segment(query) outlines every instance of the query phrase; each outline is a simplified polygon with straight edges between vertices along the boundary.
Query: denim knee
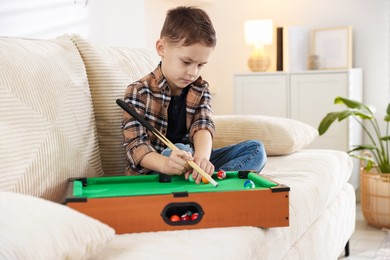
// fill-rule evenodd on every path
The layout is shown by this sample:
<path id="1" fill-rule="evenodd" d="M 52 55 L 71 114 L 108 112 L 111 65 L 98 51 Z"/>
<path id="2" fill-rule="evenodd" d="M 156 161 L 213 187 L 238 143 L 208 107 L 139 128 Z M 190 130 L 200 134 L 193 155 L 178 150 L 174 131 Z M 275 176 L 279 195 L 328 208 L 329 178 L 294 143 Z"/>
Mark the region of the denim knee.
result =
<path id="1" fill-rule="evenodd" d="M 267 160 L 267 156 L 265 150 L 264 144 L 259 140 L 249 140 L 247 146 L 248 144 L 248 149 L 252 149 L 255 151 L 256 151 L 253 155 L 252 161 L 253 169 L 254 170 L 258 172 L 259 172 L 263 169 L 265 165 Z"/>

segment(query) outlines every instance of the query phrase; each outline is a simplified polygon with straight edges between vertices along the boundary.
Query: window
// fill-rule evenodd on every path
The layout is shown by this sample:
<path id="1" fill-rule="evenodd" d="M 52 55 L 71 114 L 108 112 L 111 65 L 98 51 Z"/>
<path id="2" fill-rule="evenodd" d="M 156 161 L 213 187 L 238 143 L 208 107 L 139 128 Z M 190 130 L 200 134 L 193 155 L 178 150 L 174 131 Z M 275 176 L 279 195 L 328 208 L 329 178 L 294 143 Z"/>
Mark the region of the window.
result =
<path id="1" fill-rule="evenodd" d="M 66 33 L 76 33 L 87 37 L 89 33 L 88 24 L 88 8 L 86 8 L 87 0 L 36 0 L 32 1 L 28 0 L 2 0 L 0 3 L 0 36 L 8 36 L 43 39 L 53 38 Z"/>

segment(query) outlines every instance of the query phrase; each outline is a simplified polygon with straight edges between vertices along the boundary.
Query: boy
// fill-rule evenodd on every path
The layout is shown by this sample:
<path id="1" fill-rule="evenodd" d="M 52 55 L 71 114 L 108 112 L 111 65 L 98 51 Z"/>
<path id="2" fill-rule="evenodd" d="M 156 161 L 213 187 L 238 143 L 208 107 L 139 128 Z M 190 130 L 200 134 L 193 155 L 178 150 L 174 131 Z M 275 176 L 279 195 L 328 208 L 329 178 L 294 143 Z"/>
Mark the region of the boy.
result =
<path id="1" fill-rule="evenodd" d="M 210 176 L 215 170 L 251 170 L 260 171 L 264 166 L 266 159 L 264 148 L 261 142 L 252 140 L 228 147 L 212 150 L 212 140 L 214 133 L 214 125 L 211 117 L 212 113 L 210 104 L 211 98 L 207 82 L 203 80 L 200 74 L 201 70 L 206 63 L 216 44 L 216 34 L 209 17 L 202 9 L 191 7 L 178 7 L 168 11 L 160 36 L 156 44 L 157 53 L 161 58 L 161 62 L 153 72 L 136 82 L 129 85 L 126 91 L 124 101 L 131 106 L 155 128 L 177 146 L 180 150 L 171 151 L 156 137 L 128 114 L 124 113 L 123 125 L 124 133 L 124 145 L 127 156 L 127 174 L 131 175 L 157 172 L 172 175 L 184 174 L 187 180 L 191 174 L 196 183 L 200 183 L 202 176 L 195 170 L 189 167 L 187 161 L 192 160 Z"/>

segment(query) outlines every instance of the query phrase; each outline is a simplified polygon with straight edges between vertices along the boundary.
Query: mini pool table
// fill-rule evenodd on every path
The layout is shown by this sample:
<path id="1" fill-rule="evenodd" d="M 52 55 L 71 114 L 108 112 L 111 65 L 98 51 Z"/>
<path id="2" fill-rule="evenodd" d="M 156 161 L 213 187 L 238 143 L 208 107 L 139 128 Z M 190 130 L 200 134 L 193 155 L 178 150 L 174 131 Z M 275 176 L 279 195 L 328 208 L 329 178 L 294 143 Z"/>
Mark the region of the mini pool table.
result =
<path id="1" fill-rule="evenodd" d="M 120 176 L 70 179 L 68 183 L 65 201 L 66 205 L 101 221 L 113 227 L 118 234 L 125 233 L 170 230 L 238 226 L 276 227 L 289 225 L 289 187 L 274 182 L 256 173 L 247 171 L 226 172 L 226 179 L 221 180 L 216 178 L 216 172 L 212 176 L 218 183 L 217 188 L 211 184 L 198 184 L 185 180 L 183 176 L 171 176 L 164 178 L 158 175 Z M 244 182 L 250 180 L 255 184 L 255 188 L 244 188 Z"/>

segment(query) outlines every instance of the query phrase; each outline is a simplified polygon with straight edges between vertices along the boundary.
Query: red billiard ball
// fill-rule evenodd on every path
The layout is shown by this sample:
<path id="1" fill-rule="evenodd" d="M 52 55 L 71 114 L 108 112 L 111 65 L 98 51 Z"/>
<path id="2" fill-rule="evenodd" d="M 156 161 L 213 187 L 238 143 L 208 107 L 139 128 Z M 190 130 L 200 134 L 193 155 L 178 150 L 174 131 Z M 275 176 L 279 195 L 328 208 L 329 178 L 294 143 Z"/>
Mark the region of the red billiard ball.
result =
<path id="1" fill-rule="evenodd" d="M 191 216 L 190 216 L 186 214 L 185 214 L 181 216 L 180 220 L 183 221 L 190 221 L 191 220 Z"/>
<path id="2" fill-rule="evenodd" d="M 221 180 L 226 178 L 226 172 L 222 170 L 219 170 L 217 173 L 217 178 Z"/>
<path id="3" fill-rule="evenodd" d="M 173 215 L 170 217 L 170 221 L 173 222 L 179 222 L 180 221 L 180 217 L 177 215 Z"/>
<path id="4" fill-rule="evenodd" d="M 199 216 L 199 213 L 193 213 L 191 216 L 191 221 L 195 221 Z"/>

